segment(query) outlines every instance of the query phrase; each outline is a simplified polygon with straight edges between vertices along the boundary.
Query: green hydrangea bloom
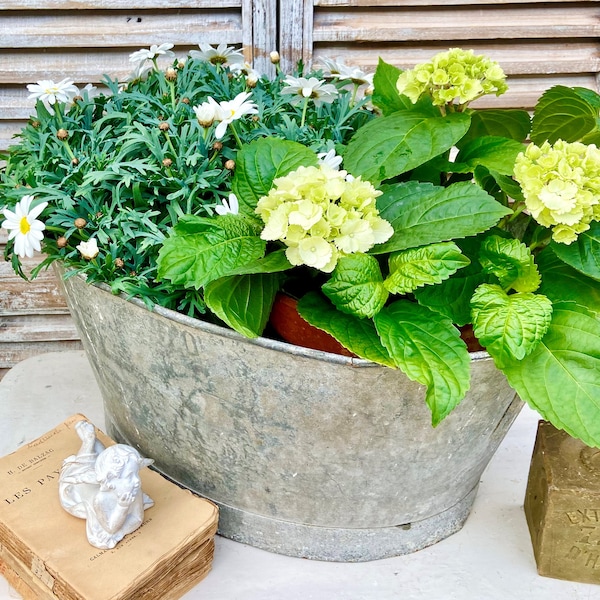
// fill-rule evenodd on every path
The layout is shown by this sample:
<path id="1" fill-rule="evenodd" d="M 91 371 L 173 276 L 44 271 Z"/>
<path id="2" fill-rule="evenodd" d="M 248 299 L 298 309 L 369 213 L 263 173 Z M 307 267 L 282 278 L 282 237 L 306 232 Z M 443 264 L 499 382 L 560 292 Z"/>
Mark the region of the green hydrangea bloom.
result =
<path id="1" fill-rule="evenodd" d="M 543 226 L 552 228 L 552 237 L 557 242 L 569 244 L 576 240 L 579 233 L 587 230 L 591 221 L 600 219 L 600 150 L 594 145 L 586 145 L 579 142 L 568 143 L 559 139 L 552 145 L 546 141 L 540 146 L 531 143 L 525 151 L 517 156 L 514 171 L 515 177 L 522 187 L 527 209 L 536 221 Z"/>
<path id="2" fill-rule="evenodd" d="M 455 103 L 464 106 L 483 95 L 493 93 L 498 96 L 505 92 L 508 88 L 505 82 L 506 77 L 501 67 L 495 62 L 483 55 L 475 55 L 473 51 L 455 48 L 435 55 L 431 61 L 418 64 L 412 69 L 402 72 L 397 82 L 397 88 L 400 94 L 407 95 L 414 104 L 424 94 L 430 95 L 433 100 L 434 105 L 441 106 Z"/>
<path id="3" fill-rule="evenodd" d="M 260 238 L 270 241 L 280 240 L 287 246 L 286 255 L 292 265 L 306 265 L 330 273 L 335 267 L 340 256 L 369 250 L 375 244 L 382 243 L 391 237 L 393 229 L 389 223 L 380 217 L 374 201 L 381 193 L 368 182 L 334 169 L 325 164 L 317 166 L 301 167 L 284 177 L 276 179 L 270 193 L 258 201 L 256 210 L 265 224 Z"/>

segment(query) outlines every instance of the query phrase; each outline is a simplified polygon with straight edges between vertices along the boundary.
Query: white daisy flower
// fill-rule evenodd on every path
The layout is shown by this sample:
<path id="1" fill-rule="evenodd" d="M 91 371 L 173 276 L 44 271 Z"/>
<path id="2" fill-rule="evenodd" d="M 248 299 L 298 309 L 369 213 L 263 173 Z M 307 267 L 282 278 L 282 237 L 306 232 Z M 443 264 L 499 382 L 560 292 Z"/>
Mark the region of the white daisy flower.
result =
<path id="1" fill-rule="evenodd" d="M 66 78 L 57 83 L 51 80 L 43 80 L 39 81 L 35 84 L 30 84 L 26 87 L 31 93 L 27 99 L 33 99 L 40 100 L 46 104 L 53 105 L 59 102 L 67 103 L 72 101 L 75 96 L 79 94 L 79 90 L 74 84 L 73 80 Z"/>
<path id="2" fill-rule="evenodd" d="M 252 94 L 249 92 L 242 92 L 236 96 L 232 101 L 223 101 L 217 104 L 213 98 L 209 97 L 206 99 L 216 108 L 216 114 L 215 118 L 220 121 L 215 131 L 215 137 L 220 140 L 225 134 L 228 125 L 244 116 L 248 114 L 256 114 L 258 111 L 256 104 L 247 100 Z"/>
<path id="3" fill-rule="evenodd" d="M 351 81 L 354 85 L 372 85 L 374 74 L 372 73 L 367 73 L 356 67 L 351 67 L 339 62 L 329 59 L 320 59 L 325 67 L 324 73 L 327 78 L 338 79 L 342 81 L 347 80 Z"/>
<path id="4" fill-rule="evenodd" d="M 224 43 L 220 43 L 216 48 L 208 44 L 199 44 L 200 51 L 192 50 L 188 53 L 192 58 L 201 60 L 215 64 L 227 64 L 231 65 L 244 62 L 244 58 L 241 52 L 236 48 L 228 46 Z"/>
<path id="5" fill-rule="evenodd" d="M 99 249 L 95 238 L 90 238 L 87 242 L 83 241 L 75 247 L 81 254 L 84 259 L 91 260 L 96 257 L 99 253 Z"/>
<path id="6" fill-rule="evenodd" d="M 307 99 L 311 99 L 317 107 L 325 103 L 332 103 L 338 95 L 338 91 L 334 85 L 325 82 L 314 77 L 308 79 L 303 77 L 296 78 L 289 75 L 285 80 L 286 87 L 281 90 L 281 94 L 286 95 L 291 95 L 290 103 L 295 104 L 299 104 L 303 102 Z"/>
<path id="7" fill-rule="evenodd" d="M 33 208 L 29 208 L 35 197 L 27 195 L 22 197 L 15 207 L 14 212 L 6 208 L 2 209 L 5 219 L 1 226 L 9 231 L 8 240 L 14 239 L 14 250 L 16 254 L 22 258 L 27 257 L 33 257 L 34 251 L 41 251 L 41 246 L 40 242 L 44 238 L 42 231 L 46 229 L 44 223 L 36 219 L 49 203 L 43 202 L 37 205 Z"/>
<path id="8" fill-rule="evenodd" d="M 222 205 L 215 207 L 215 212 L 220 215 L 231 214 L 235 215 L 239 214 L 239 201 L 234 193 L 230 193 L 228 200 L 222 198 Z"/>
<path id="9" fill-rule="evenodd" d="M 166 57 L 173 57 L 174 53 L 170 50 L 175 45 L 171 43 L 164 43 L 159 45 L 153 45 L 148 49 L 141 49 L 130 54 L 129 57 L 129 61 L 133 63 L 143 63 L 147 60 L 153 60 L 162 54 Z"/>
<path id="10" fill-rule="evenodd" d="M 331 169 L 338 170 L 342 162 L 342 157 L 336 154 L 334 149 L 330 149 L 327 153 L 321 153 L 317 154 L 320 164 L 324 164 L 330 167 Z"/>
<path id="11" fill-rule="evenodd" d="M 218 105 L 213 101 L 214 103 L 204 102 L 200 105 L 193 107 L 196 117 L 199 123 L 202 127 L 207 128 L 211 126 L 220 113 L 220 109 Z"/>

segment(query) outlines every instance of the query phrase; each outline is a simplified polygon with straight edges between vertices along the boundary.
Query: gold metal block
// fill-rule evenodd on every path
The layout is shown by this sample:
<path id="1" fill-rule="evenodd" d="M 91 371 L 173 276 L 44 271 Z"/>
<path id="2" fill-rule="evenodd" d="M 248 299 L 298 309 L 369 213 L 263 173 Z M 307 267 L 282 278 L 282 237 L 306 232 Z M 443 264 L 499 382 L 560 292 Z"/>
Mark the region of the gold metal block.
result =
<path id="1" fill-rule="evenodd" d="M 591 448 L 545 421 L 540 421 L 531 463 L 524 505 L 525 513 L 532 541 L 538 571 L 540 575 L 572 581 L 600 584 L 600 449 Z"/>

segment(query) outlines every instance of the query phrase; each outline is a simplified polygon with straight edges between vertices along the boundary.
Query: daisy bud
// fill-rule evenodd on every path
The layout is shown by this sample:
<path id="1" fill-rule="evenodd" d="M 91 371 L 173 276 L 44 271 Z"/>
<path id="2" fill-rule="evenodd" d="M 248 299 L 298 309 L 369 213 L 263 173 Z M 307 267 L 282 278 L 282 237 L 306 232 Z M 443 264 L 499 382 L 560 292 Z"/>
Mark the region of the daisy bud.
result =
<path id="1" fill-rule="evenodd" d="M 179 60 L 179 62 L 177 64 L 177 68 L 179 69 L 183 69 L 185 66 L 185 61 L 183 60 Z"/>
<path id="2" fill-rule="evenodd" d="M 57 247 L 62 249 L 66 247 L 68 243 L 68 239 L 63 236 L 62 236 L 58 238 L 56 242 L 57 243 Z"/>
<path id="3" fill-rule="evenodd" d="M 222 150 L 223 146 L 224 145 L 220 142 L 216 141 L 217 142 L 214 142 L 212 147 L 215 151 L 219 151 Z"/>
<path id="4" fill-rule="evenodd" d="M 74 221 L 75 228 L 82 229 L 87 225 L 87 221 L 83 218 L 76 218 Z"/>
<path id="5" fill-rule="evenodd" d="M 171 167 L 172 163 L 172 161 L 170 158 L 166 158 L 162 160 L 162 165 L 165 167 Z"/>
<path id="6" fill-rule="evenodd" d="M 280 56 L 278 52 L 276 51 L 271 51 L 269 57 L 270 55 L 270 60 L 272 64 L 279 64 L 280 60 Z"/>
<path id="7" fill-rule="evenodd" d="M 258 78 L 254 75 L 248 75 L 246 78 L 246 85 L 250 88 L 255 88 L 258 82 Z"/>
<path id="8" fill-rule="evenodd" d="M 125 264 L 122 258 L 117 257 L 114 262 L 115 267 L 119 269 L 123 269 L 125 265 Z"/>
<path id="9" fill-rule="evenodd" d="M 174 68 L 170 67 L 165 71 L 165 76 L 168 81 L 175 81 L 177 78 L 177 72 Z"/>
<path id="10" fill-rule="evenodd" d="M 234 160 L 232 159 L 230 159 L 226 161 L 224 167 L 228 170 L 233 171 L 235 168 L 236 164 Z"/>
<path id="11" fill-rule="evenodd" d="M 62 128 L 58 130 L 56 135 L 59 140 L 65 140 L 67 139 L 69 135 L 68 131 Z"/>
<path id="12" fill-rule="evenodd" d="M 74 157 L 71 162 L 72 165 L 75 166 L 79 164 L 79 159 L 78 159 L 75 157 Z"/>
<path id="13" fill-rule="evenodd" d="M 41 124 L 41 122 L 37 120 L 32 120 L 31 123 L 32 127 L 37 128 L 39 128 Z"/>
<path id="14" fill-rule="evenodd" d="M 181 102 L 185 104 L 190 104 L 190 102 L 189 98 L 185 97 L 181 99 Z"/>
<path id="15" fill-rule="evenodd" d="M 159 124 L 159 129 L 164 132 L 168 131 L 170 127 L 168 122 L 164 122 L 164 121 Z"/>
<path id="16" fill-rule="evenodd" d="M 73 97 L 73 101 L 75 102 L 78 101 L 83 101 L 83 97 L 81 95 L 77 95 Z"/>

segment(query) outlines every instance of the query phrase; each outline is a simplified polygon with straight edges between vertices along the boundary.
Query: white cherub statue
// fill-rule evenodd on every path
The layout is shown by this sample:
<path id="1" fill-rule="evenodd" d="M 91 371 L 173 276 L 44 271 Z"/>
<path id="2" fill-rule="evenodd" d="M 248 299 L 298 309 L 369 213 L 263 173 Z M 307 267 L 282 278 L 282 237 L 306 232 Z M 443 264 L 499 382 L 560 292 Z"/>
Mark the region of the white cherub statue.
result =
<path id="1" fill-rule="evenodd" d="M 82 442 L 79 452 L 66 458 L 63 462 L 59 482 L 59 496 L 62 507 L 72 515 L 86 520 L 87 537 L 90 544 L 101 549 L 112 549 L 127 534 L 136 530 L 143 522 L 145 510 L 155 503 L 142 491 L 139 470 L 154 461 L 142 457 L 136 449 L 123 444 L 115 444 L 107 448 L 96 438 L 94 426 L 85 420 L 76 423 L 75 428 Z"/>

